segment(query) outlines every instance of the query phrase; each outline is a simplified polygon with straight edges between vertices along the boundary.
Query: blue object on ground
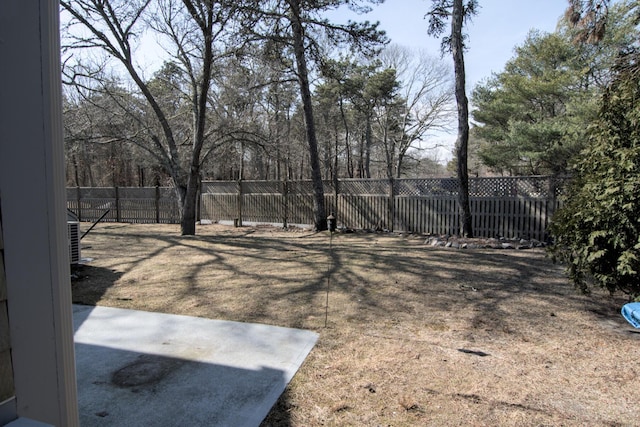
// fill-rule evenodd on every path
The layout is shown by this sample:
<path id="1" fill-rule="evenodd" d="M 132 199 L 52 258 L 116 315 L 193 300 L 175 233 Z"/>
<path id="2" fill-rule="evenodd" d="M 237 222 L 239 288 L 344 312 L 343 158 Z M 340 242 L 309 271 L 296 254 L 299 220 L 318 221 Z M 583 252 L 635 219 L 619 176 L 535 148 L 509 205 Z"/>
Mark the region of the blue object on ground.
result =
<path id="1" fill-rule="evenodd" d="M 632 303 L 625 304 L 622 308 L 622 314 L 625 319 L 632 325 L 636 328 L 640 328 L 640 303 L 636 302 Z"/>

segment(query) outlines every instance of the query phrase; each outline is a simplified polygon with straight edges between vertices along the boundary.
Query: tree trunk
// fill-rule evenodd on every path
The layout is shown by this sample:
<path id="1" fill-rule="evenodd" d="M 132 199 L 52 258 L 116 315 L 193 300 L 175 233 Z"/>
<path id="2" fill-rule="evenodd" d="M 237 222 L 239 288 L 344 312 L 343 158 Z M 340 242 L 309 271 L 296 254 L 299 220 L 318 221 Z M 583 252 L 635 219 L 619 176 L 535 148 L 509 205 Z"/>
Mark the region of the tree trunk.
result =
<path id="1" fill-rule="evenodd" d="M 366 178 L 370 179 L 371 177 L 370 167 L 371 157 L 372 135 L 372 131 L 371 118 L 372 117 L 368 116 L 366 121 L 365 140 L 365 148 L 364 169 L 364 173 Z"/>
<path id="2" fill-rule="evenodd" d="M 344 107 L 342 96 L 340 96 L 339 104 L 340 108 L 341 116 L 345 132 L 344 138 L 345 142 L 346 164 L 347 173 L 349 178 L 353 178 L 353 168 L 351 156 L 350 139 L 350 130 Z M 336 158 L 338 155 L 338 147 L 336 144 Z"/>
<path id="3" fill-rule="evenodd" d="M 402 152 L 398 153 L 398 158 L 396 162 L 396 169 L 395 178 L 400 179 L 402 175 L 402 170 L 404 159 L 404 157 L 406 153 Z"/>
<path id="4" fill-rule="evenodd" d="M 463 49 L 462 31 L 464 16 L 463 0 L 453 0 L 452 17 L 451 46 L 454 64 L 455 78 L 455 94 L 457 103 L 458 121 L 458 134 L 455 147 L 457 159 L 457 174 L 459 185 L 459 193 L 458 198 L 462 215 L 461 219 L 462 235 L 466 237 L 473 237 L 472 225 L 472 221 L 469 198 L 469 191 L 467 157 L 469 135 L 468 112 L 468 102 L 466 94 L 465 81 L 465 71 Z"/>
<path id="5" fill-rule="evenodd" d="M 195 172 L 192 171 L 189 176 L 188 184 L 184 192 L 182 203 L 181 230 L 182 235 L 196 235 L 196 211 L 199 182 L 199 171 Z"/>
<path id="6" fill-rule="evenodd" d="M 183 202 L 183 208 L 181 220 L 181 235 L 196 235 L 196 211 L 198 191 L 200 186 L 200 172 L 201 154 L 204 143 L 208 94 L 210 86 L 213 57 L 213 32 L 214 12 L 212 3 L 205 2 L 203 7 L 194 5 L 190 0 L 182 0 L 185 6 L 199 26 L 204 39 L 204 47 L 202 67 L 202 74 L 198 83 L 193 89 L 193 125 L 194 129 L 189 171 L 185 195 Z"/>
<path id="7" fill-rule="evenodd" d="M 76 187 L 80 187 L 82 185 L 80 185 L 78 165 L 77 159 L 75 154 L 73 155 L 72 156 L 72 162 L 74 171 L 74 175 L 75 179 Z"/>
<path id="8" fill-rule="evenodd" d="M 304 48 L 304 31 L 300 14 L 300 6 L 301 0 L 289 0 L 288 2 L 291 8 L 291 19 L 294 47 L 294 52 L 296 60 L 298 78 L 299 82 L 305 120 L 312 180 L 314 192 L 314 223 L 315 229 L 319 231 L 327 229 L 327 223 L 324 200 L 324 193 L 318 151 L 314 117 L 313 116 L 312 100 L 309 82 L 308 71 Z"/>
<path id="9" fill-rule="evenodd" d="M 180 219 L 181 223 L 182 228 L 182 220 L 185 207 L 185 203 L 187 187 L 178 183 L 175 179 L 172 179 L 174 184 L 174 189 L 177 197 L 177 201 L 179 212 Z"/>
<path id="10" fill-rule="evenodd" d="M 281 146 L 280 123 L 280 104 L 278 94 L 276 91 L 274 104 L 275 108 L 274 116 L 275 126 L 275 135 L 274 139 L 276 147 L 275 179 L 279 181 L 283 179 L 281 168 Z"/>
<path id="11" fill-rule="evenodd" d="M 358 149 L 358 155 L 357 174 L 357 178 L 363 178 L 365 177 L 364 166 L 364 152 L 365 142 L 366 138 L 362 135 L 360 137 Z"/>

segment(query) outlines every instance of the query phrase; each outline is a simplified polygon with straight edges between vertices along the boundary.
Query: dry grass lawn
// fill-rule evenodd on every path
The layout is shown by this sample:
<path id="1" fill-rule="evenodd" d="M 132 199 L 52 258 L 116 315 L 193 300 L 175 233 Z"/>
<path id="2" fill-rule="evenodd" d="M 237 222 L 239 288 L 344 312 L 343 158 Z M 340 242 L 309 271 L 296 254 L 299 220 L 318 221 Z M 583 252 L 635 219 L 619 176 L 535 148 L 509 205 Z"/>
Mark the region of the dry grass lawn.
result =
<path id="1" fill-rule="evenodd" d="M 334 234 L 331 246 L 329 234 L 261 228 L 236 228 L 213 225 L 198 227 L 198 236 L 182 237 L 176 225 L 100 224 L 82 240 L 82 256 L 95 259 L 77 273 L 81 276 L 73 282 L 74 302 L 310 329 L 321 334 L 318 343 L 265 421 L 263 426 L 500 426 L 640 426 L 640 410 L 638 386 L 640 336 L 618 314 L 624 299 L 601 294 L 577 295 L 565 278 L 562 268 L 551 263 L 543 250 L 457 250 L 425 246 L 424 237 L 387 234 Z M 327 285 L 329 289 L 328 323 L 325 328 Z"/>

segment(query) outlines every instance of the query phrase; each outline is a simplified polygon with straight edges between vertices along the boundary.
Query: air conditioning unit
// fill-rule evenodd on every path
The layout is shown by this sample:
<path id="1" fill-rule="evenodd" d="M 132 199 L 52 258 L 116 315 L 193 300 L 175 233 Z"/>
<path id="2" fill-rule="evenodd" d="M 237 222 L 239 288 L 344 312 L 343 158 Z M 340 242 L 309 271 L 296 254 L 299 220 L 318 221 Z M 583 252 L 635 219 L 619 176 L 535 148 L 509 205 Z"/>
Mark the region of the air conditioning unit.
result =
<path id="1" fill-rule="evenodd" d="M 78 264 L 80 261 L 80 225 L 78 221 L 67 221 L 68 231 L 69 255 L 71 265 L 72 264 Z"/>

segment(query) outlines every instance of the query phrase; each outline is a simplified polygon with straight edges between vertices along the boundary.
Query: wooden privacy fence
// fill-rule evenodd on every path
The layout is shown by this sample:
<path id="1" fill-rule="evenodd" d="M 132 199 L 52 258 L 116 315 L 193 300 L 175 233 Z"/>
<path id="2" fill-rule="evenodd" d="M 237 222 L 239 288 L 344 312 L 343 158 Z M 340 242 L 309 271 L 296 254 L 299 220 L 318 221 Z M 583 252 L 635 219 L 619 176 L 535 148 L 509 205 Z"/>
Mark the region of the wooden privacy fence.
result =
<path id="1" fill-rule="evenodd" d="M 348 179 L 324 183 L 326 214 L 332 213 L 337 217 L 337 226 L 357 229 L 382 229 L 405 232 L 440 234 L 459 234 L 458 180 L 450 178 L 384 180 Z M 470 201 L 475 235 L 483 237 L 520 237 L 544 240 L 549 222 L 558 205 L 558 194 L 564 186 L 565 179 L 545 177 L 470 178 Z M 199 218 L 216 222 L 296 224 L 313 225 L 313 190 L 311 181 L 274 182 L 270 181 L 214 181 L 202 183 L 199 211 Z M 95 221 L 107 212 L 104 221 L 141 223 L 178 223 L 180 219 L 175 190 L 169 187 L 123 188 L 114 187 L 96 188 L 75 187 L 67 189 L 67 205 L 78 217 L 80 221 Z"/>
<path id="2" fill-rule="evenodd" d="M 82 187 L 67 188 L 67 207 L 75 213 L 80 221 L 96 221 L 104 214 L 108 212 L 102 221 L 141 223 L 178 223 L 180 219 L 179 214 L 176 194 L 174 188 L 164 187 L 100 187 L 96 188 Z"/>
<path id="3" fill-rule="evenodd" d="M 450 178 L 432 179 L 365 180 L 351 179 L 339 180 L 337 184 L 328 181 L 324 183 L 326 212 L 335 214 L 338 226 L 357 229 L 383 229 L 406 232 L 441 234 L 459 234 L 458 184 L 456 179 Z M 545 177 L 470 178 L 470 201 L 475 235 L 485 237 L 519 237 L 544 240 L 549 222 L 558 205 L 558 195 L 564 183 L 564 179 Z M 313 224 L 313 190 L 311 181 L 274 182 L 270 181 L 215 181 L 202 183 L 201 204 L 201 218 L 216 222 L 224 220 L 237 222 L 292 224 Z"/>

